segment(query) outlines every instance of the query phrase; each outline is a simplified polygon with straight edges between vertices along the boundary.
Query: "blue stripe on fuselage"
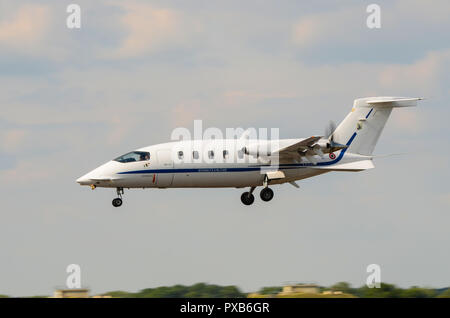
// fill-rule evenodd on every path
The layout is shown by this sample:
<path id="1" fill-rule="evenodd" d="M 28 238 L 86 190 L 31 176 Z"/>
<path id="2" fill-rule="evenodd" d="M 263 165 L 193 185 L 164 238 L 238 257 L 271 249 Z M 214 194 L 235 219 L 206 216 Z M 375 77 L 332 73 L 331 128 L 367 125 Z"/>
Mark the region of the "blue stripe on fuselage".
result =
<path id="1" fill-rule="evenodd" d="M 254 166 L 230 168 L 194 168 L 172 169 L 153 169 L 130 171 L 120 172 L 117 174 L 138 174 L 161 173 L 185 173 L 208 172 L 238 172 L 255 171 L 259 171 L 261 167 L 270 167 L 270 165 L 260 165 L 258 166 Z M 326 166 L 334 164 L 340 161 L 343 157 L 346 151 L 356 136 L 356 131 L 350 138 L 346 145 L 348 147 L 340 151 L 339 155 L 336 159 L 326 162 L 318 162 L 317 164 L 309 163 L 282 164 L 278 165 L 282 169 L 290 169 L 303 167 L 316 166 Z"/>

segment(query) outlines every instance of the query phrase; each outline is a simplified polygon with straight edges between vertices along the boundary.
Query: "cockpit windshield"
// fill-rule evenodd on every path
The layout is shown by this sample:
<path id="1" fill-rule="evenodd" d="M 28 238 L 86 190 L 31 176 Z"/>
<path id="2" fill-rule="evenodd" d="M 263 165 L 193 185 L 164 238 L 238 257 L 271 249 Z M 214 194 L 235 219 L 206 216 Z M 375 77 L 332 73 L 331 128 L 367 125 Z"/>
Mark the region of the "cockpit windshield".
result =
<path id="1" fill-rule="evenodd" d="M 141 161 L 145 161 L 150 160 L 150 152 L 134 151 L 123 155 L 113 160 L 123 163 L 134 162 Z"/>

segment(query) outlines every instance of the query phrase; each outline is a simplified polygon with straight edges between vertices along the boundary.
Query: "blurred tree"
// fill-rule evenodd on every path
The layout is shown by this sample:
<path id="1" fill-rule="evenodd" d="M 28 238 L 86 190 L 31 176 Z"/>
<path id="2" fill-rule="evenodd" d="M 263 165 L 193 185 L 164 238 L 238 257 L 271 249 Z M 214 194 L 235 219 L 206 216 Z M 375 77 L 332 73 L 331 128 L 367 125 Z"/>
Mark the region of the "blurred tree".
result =
<path id="1" fill-rule="evenodd" d="M 366 286 L 365 286 L 355 289 L 355 295 L 359 297 L 370 298 L 400 298 L 401 296 L 402 289 L 397 288 L 396 286 L 392 284 L 382 283 L 381 284 L 380 288 L 370 288 Z"/>
<path id="2" fill-rule="evenodd" d="M 136 297 L 134 293 L 122 291 L 110 291 L 112 292 L 108 292 L 101 295 L 104 296 L 110 296 L 114 298 L 127 298 Z"/>
<path id="3" fill-rule="evenodd" d="M 218 296 L 218 297 L 225 298 L 241 298 L 246 297 L 246 294 L 242 293 L 236 286 L 224 286 L 226 287 L 222 287 Z"/>
<path id="4" fill-rule="evenodd" d="M 435 297 L 437 293 L 436 291 L 432 289 L 422 288 L 415 286 L 414 285 L 413 287 L 403 290 L 401 294 L 401 297 L 410 298 L 430 298 Z"/>
<path id="5" fill-rule="evenodd" d="M 271 286 L 269 287 L 264 287 L 260 289 L 257 293 L 260 294 L 264 295 L 277 294 L 281 292 L 282 291 L 282 287 L 276 286 Z"/>
<path id="6" fill-rule="evenodd" d="M 450 288 L 447 289 L 439 294 L 437 297 L 440 298 L 450 298 Z"/>
<path id="7" fill-rule="evenodd" d="M 334 291 L 341 291 L 344 293 L 349 294 L 353 294 L 355 293 L 355 289 L 351 287 L 351 286 L 349 283 L 345 282 L 338 282 L 330 287 L 331 290 Z"/>
<path id="8" fill-rule="evenodd" d="M 245 297 L 245 294 L 241 292 L 236 286 L 226 286 L 210 285 L 203 283 L 198 283 L 191 286 L 176 285 L 169 287 L 161 287 L 144 289 L 137 293 L 131 297 L 152 298 L 179 298 L 183 297 L 190 298 L 203 298 L 208 297 L 221 298 L 225 297 L 232 298 Z"/>

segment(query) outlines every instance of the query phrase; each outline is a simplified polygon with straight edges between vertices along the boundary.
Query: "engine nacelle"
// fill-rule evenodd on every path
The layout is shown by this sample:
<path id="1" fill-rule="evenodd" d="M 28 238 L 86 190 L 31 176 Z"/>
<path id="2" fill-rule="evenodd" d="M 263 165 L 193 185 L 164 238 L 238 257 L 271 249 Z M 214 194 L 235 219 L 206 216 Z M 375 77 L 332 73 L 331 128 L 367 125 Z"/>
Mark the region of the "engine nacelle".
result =
<path id="1" fill-rule="evenodd" d="M 242 148 L 242 150 L 246 155 L 250 155 L 257 158 L 261 156 L 267 157 L 271 156 L 271 152 L 268 145 L 252 144 Z"/>
<path id="2" fill-rule="evenodd" d="M 320 139 L 315 145 L 316 148 L 317 146 L 324 150 L 328 148 L 330 148 L 330 143 L 328 139 Z"/>

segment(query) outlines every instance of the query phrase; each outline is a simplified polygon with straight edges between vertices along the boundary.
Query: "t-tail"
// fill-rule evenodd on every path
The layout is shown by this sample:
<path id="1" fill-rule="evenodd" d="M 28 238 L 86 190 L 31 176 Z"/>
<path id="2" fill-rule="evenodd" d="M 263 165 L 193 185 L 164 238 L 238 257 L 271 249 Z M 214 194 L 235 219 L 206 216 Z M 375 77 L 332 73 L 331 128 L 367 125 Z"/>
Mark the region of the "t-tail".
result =
<path id="1" fill-rule="evenodd" d="M 366 156 L 371 156 L 383 129 L 391 113 L 393 108 L 416 106 L 417 102 L 420 98 L 392 97 L 368 97 L 366 98 L 360 98 L 355 100 L 351 111 L 337 127 L 333 134 L 334 142 L 348 146 L 345 153 Z"/>

